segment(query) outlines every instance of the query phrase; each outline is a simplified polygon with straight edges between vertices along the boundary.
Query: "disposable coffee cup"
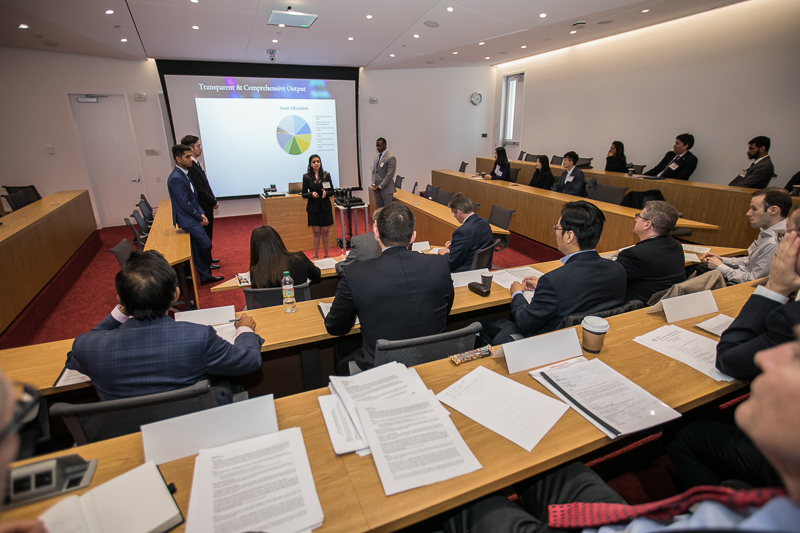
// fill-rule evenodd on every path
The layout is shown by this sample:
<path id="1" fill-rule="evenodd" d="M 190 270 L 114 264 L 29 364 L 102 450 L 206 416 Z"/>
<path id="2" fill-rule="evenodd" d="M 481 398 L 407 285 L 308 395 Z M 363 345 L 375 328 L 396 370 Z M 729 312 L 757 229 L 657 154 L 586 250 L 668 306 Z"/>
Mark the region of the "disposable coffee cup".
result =
<path id="1" fill-rule="evenodd" d="M 634 175 L 634 169 L 632 168 L 628 168 L 628 176 L 631 177 Z"/>
<path id="2" fill-rule="evenodd" d="M 486 176 L 485 172 L 481 172 L 481 177 L 485 179 L 485 174 Z"/>
<path id="3" fill-rule="evenodd" d="M 491 274 L 482 274 L 481 277 L 481 284 L 488 289 L 491 290 L 493 275 Z"/>
<path id="4" fill-rule="evenodd" d="M 599 353 L 603 346 L 606 334 L 609 329 L 608 321 L 602 318 L 594 316 L 586 316 L 581 323 L 582 331 L 582 346 L 584 350 L 590 353 L 595 354 Z"/>

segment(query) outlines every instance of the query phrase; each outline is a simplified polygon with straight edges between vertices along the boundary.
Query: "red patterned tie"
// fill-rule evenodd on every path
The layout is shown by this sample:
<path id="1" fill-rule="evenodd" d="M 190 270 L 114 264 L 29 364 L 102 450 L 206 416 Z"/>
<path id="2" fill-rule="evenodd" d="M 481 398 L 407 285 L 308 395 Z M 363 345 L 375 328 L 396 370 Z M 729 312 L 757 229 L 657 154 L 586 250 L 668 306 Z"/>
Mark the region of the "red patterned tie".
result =
<path id="1" fill-rule="evenodd" d="M 636 505 L 629 505 L 606 503 L 585 503 L 555 504 L 548 507 L 550 526 L 556 528 L 569 528 L 590 527 L 628 522 L 634 518 L 644 516 L 654 520 L 663 521 L 685 512 L 696 503 L 709 500 L 714 500 L 730 508 L 759 507 L 774 497 L 785 494 L 785 489 L 765 488 L 742 490 L 716 486 L 698 486 L 670 498 L 651 503 Z"/>

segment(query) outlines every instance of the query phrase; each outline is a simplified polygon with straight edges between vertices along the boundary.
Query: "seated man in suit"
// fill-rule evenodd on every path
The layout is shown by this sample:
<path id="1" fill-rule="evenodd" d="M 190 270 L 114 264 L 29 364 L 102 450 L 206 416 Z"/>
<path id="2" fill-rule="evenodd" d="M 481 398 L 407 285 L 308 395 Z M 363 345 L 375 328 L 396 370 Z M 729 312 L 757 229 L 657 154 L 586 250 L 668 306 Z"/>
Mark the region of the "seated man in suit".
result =
<path id="1" fill-rule="evenodd" d="M 514 485 L 520 504 L 512 503 L 506 495 L 496 494 L 487 496 L 445 515 L 444 529 L 447 533 L 462 532 L 480 533 L 495 532 L 535 533 L 549 531 L 578 531 L 595 532 L 597 527 L 606 524 L 617 524 L 599 531 L 734 531 L 784 532 L 797 530 L 800 519 L 800 410 L 786 406 L 796 406 L 800 400 L 800 343 L 792 342 L 759 353 L 756 359 L 763 372 L 753 383 L 751 396 L 735 411 L 736 423 L 760 450 L 786 487 L 786 493 L 764 489 L 757 493 L 742 491 L 727 500 L 717 501 L 726 489 L 722 487 L 695 496 L 694 503 L 678 516 L 645 517 L 640 513 L 631 514 L 632 518 L 624 518 L 623 509 L 596 508 L 584 510 L 551 506 L 572 504 L 576 502 L 622 504 L 627 503 L 594 472 L 579 463 L 572 463 L 543 475 Z M 567 517 L 581 518 L 581 524 L 558 522 Z M 759 501 L 748 501 L 747 496 L 756 497 Z M 688 498 L 678 498 L 685 503 Z"/>
<path id="2" fill-rule="evenodd" d="M 166 313 L 179 296 L 177 273 L 157 251 L 133 252 L 123 268 L 116 276 L 115 283 L 119 305 L 91 331 L 76 337 L 66 363 L 66 368 L 82 372 L 91 379 L 101 401 L 141 396 L 185 388 L 204 380 L 219 376 L 231 377 L 244 375 L 259 369 L 262 361 L 260 350 L 264 340 L 253 332 L 256 326 L 253 319 L 244 314 L 235 324 L 237 331 L 234 345 L 219 337 L 213 327 L 175 321 Z M 231 403 L 231 389 L 215 388 L 215 395 L 219 404 Z"/>
<path id="3" fill-rule="evenodd" d="M 363 371 L 374 366 L 376 341 L 380 339 L 397 340 L 437 334 L 445 331 L 448 314 L 454 301 L 454 288 L 447 262 L 444 258 L 412 252 L 408 248 L 416 236 L 414 216 L 408 207 L 398 202 L 393 202 L 382 208 L 375 225 L 375 236 L 383 251 L 378 258 L 352 264 L 343 271 L 331 309 L 325 320 L 326 331 L 332 335 L 348 334 L 358 317 L 361 327 L 362 347 L 348 354 L 337 354 L 336 371 L 338 375 L 348 375 L 349 361 L 353 360 Z"/>
<path id="4" fill-rule="evenodd" d="M 677 210 L 669 203 L 662 201 L 649 201 L 640 214 L 636 214 L 633 232 L 641 239 L 635 246 L 621 250 L 618 255 L 617 262 L 622 265 L 626 272 L 627 282 L 625 301 L 640 300 L 646 304 L 652 295 L 686 279 L 684 253 L 681 244 L 669 235 L 679 218 Z"/>
<path id="5" fill-rule="evenodd" d="M 477 251 L 493 244 L 493 237 L 490 224 L 473 212 L 473 203 L 464 193 L 455 193 L 448 205 L 454 217 L 461 225 L 453 232 L 452 239 L 445 244 L 445 248 L 439 250 L 438 254 L 447 256 L 451 272 L 465 272 L 471 269 L 474 256 Z"/>
<path id="6" fill-rule="evenodd" d="M 190 235 L 192 254 L 196 269 L 199 274 L 201 285 L 223 280 L 223 276 L 215 276 L 211 274 L 212 257 L 211 253 L 212 245 L 211 240 L 203 228 L 208 225 L 208 219 L 199 205 L 195 191 L 191 183 L 188 173 L 193 163 L 191 149 L 187 146 L 179 144 L 172 147 L 172 154 L 176 165 L 169 176 L 167 184 L 172 207 L 173 224 L 178 226 Z"/>
<path id="7" fill-rule="evenodd" d="M 483 321 L 482 341 L 496 346 L 510 341 L 513 333 L 528 337 L 556 330 L 565 316 L 603 311 L 622 305 L 624 301 L 626 281 L 624 268 L 615 262 L 601 258 L 594 249 L 603 231 L 604 215 L 596 206 L 585 201 L 575 201 L 564 204 L 558 222 L 553 228 L 558 248 L 566 256 L 561 259 L 563 266 L 544 275 L 538 280 L 534 277 L 525 278 L 522 283 L 516 282 L 509 288 L 512 296 L 511 313 L 514 322 L 498 317 L 491 317 Z M 523 290 L 535 290 L 530 304 L 524 299 Z"/>
<path id="8" fill-rule="evenodd" d="M 694 146 L 694 136 L 689 133 L 684 133 L 677 136 L 671 152 L 667 152 L 662 160 L 653 168 L 644 173 L 645 175 L 657 177 L 684 180 L 688 180 L 697 167 L 698 161 L 697 157 L 689 151 Z"/>
<path id="9" fill-rule="evenodd" d="M 757 136 L 749 141 L 747 152 L 748 159 L 754 160 L 749 167 L 742 170 L 740 174 L 730 182 L 730 186 L 746 187 L 760 189 L 766 188 L 774 175 L 774 167 L 768 154 L 771 142 L 769 137 L 764 136 Z"/>
<path id="10" fill-rule="evenodd" d="M 584 174 L 581 169 L 575 166 L 579 158 L 578 154 L 573 151 L 569 151 L 564 156 L 562 164 L 566 170 L 562 174 L 559 179 L 551 189 L 554 191 L 581 197 L 587 197 Z"/>
<path id="11" fill-rule="evenodd" d="M 758 190 L 752 194 L 749 209 L 746 214 L 752 227 L 760 229 L 759 235 L 748 249 L 748 255 L 743 258 L 724 258 L 711 253 L 705 255 L 700 268 L 716 269 L 722 274 L 728 284 L 735 284 L 754 280 L 768 275 L 771 260 L 778 243 L 775 232 L 784 232 L 786 228 L 786 218 L 792 206 L 790 194 L 783 189 L 773 188 Z"/>
<path id="12" fill-rule="evenodd" d="M 340 256 L 335 268 L 337 274 L 341 276 L 344 268 L 349 265 L 360 261 L 364 261 L 378 257 L 381 253 L 381 248 L 375 237 L 374 230 L 378 214 L 382 210 L 379 208 L 373 212 L 373 232 L 368 232 L 364 234 L 353 236 L 350 242 L 350 250 L 349 254 Z"/>

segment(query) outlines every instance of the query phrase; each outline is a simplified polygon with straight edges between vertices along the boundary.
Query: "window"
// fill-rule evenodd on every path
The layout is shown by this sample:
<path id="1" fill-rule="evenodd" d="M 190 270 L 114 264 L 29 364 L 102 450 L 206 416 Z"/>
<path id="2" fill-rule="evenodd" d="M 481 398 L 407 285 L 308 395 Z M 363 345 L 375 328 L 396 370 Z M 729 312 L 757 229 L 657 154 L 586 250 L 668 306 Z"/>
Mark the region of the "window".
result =
<path id="1" fill-rule="evenodd" d="M 510 145 L 518 145 L 520 141 L 524 90 L 524 74 L 514 74 L 516 75 L 505 76 L 503 90 L 504 95 L 503 106 L 503 121 L 501 141 L 503 146 Z"/>

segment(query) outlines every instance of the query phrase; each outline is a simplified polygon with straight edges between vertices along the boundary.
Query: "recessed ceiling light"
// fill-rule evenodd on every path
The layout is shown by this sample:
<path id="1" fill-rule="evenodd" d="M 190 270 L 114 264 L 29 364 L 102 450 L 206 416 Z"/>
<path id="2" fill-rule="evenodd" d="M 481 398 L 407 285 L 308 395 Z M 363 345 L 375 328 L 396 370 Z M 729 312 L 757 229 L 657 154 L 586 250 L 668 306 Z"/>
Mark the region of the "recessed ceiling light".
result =
<path id="1" fill-rule="evenodd" d="M 277 39 L 273 39 L 272 42 L 273 43 L 278 43 L 278 40 Z"/>
<path id="2" fill-rule="evenodd" d="M 194 26 L 193 24 L 192 29 L 197 30 L 199 30 L 199 26 L 195 25 Z"/>
<path id="3" fill-rule="evenodd" d="M 413 36 L 416 40 L 417 39 L 420 37 L 418 34 L 414 34 Z"/>
<path id="4" fill-rule="evenodd" d="M 651 10 L 647 9 L 645 9 L 641 11 L 643 12 L 641 13 L 647 13 Z"/>
<path id="5" fill-rule="evenodd" d="M 479 42 L 478 45 L 481 46 L 485 45 L 485 42 Z"/>
<path id="6" fill-rule="evenodd" d="M 279 24 L 279 26 L 278 24 L 279 28 L 284 28 L 285 26 L 285 24 Z"/>
<path id="7" fill-rule="evenodd" d="M 547 14 L 545 13 L 540 13 L 539 16 L 541 18 L 546 18 L 547 16 Z"/>
<path id="8" fill-rule="evenodd" d="M 453 12 L 454 10 L 454 8 L 452 7 L 447 7 L 447 11 L 449 12 Z"/>
<path id="9" fill-rule="evenodd" d="M 367 20 L 368 19 L 372 19 L 374 17 L 371 15 L 366 15 Z"/>
<path id="10" fill-rule="evenodd" d="M 390 57 L 394 58 L 395 56 L 396 58 L 395 54 L 390 54 Z"/>
<path id="11" fill-rule="evenodd" d="M 200 1 L 198 0 L 189 0 L 193 3 L 197 3 Z"/>
<path id="12" fill-rule="evenodd" d="M 574 30 L 570 31 L 570 34 L 576 34 L 577 32 L 577 30 Z"/>
<path id="13" fill-rule="evenodd" d="M 486 56 L 485 59 L 485 60 L 489 60 L 490 58 L 490 56 Z"/>
<path id="14" fill-rule="evenodd" d="M 114 14 L 114 10 L 110 9 L 106 10 L 105 13 L 106 15 L 110 15 Z"/>
<path id="15" fill-rule="evenodd" d="M 355 39 L 352 37 L 348 37 L 349 42 L 350 41 L 352 41 Z"/>
<path id="16" fill-rule="evenodd" d="M 127 38 L 123 38 L 119 41 L 123 43 L 129 42 L 128 41 L 128 39 Z"/>
<path id="17" fill-rule="evenodd" d="M 24 23 L 22 23 L 17 27 L 20 29 L 28 29 L 29 27 L 29 25 Z"/>
<path id="18" fill-rule="evenodd" d="M 456 51 L 455 51 L 451 54 L 456 55 L 459 53 Z"/>
<path id="19" fill-rule="evenodd" d="M 524 49 L 528 48 L 527 47 L 526 45 L 523 45 L 519 48 Z"/>

